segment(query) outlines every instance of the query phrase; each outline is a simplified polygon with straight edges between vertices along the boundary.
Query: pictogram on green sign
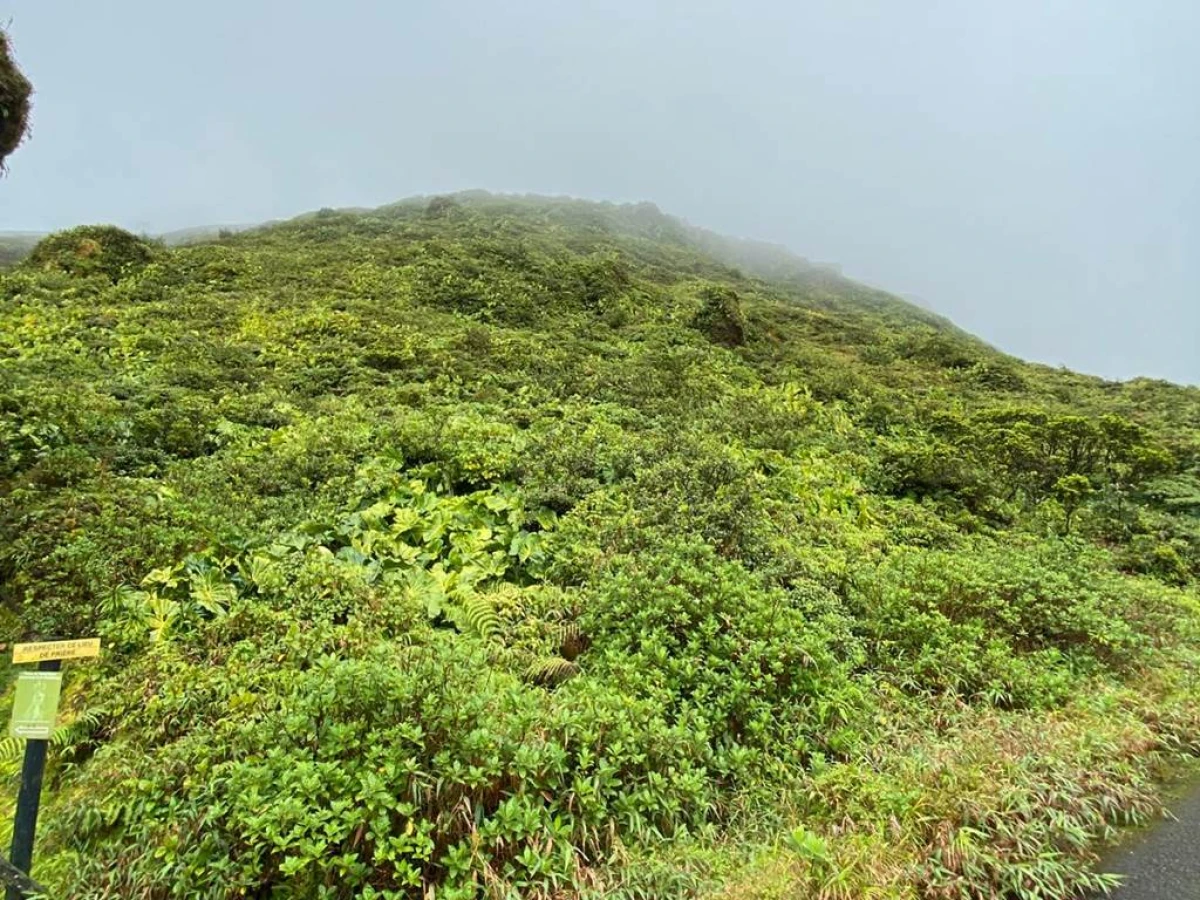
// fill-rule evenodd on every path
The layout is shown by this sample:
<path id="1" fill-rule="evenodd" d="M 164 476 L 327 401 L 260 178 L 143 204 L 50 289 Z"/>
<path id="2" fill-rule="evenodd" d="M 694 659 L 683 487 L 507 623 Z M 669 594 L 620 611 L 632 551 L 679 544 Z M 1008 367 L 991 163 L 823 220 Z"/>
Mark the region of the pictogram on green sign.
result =
<path id="1" fill-rule="evenodd" d="M 11 722 L 9 732 L 12 737 L 42 740 L 48 740 L 53 732 L 57 716 L 62 676 L 62 672 L 35 671 L 20 673 L 17 681 Z"/>

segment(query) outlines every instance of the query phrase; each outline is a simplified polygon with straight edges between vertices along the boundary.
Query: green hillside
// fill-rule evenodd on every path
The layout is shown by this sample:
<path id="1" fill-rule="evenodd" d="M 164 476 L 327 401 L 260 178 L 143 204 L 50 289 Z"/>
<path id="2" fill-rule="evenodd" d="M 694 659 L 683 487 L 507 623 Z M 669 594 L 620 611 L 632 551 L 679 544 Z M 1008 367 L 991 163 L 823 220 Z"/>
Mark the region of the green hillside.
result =
<path id="1" fill-rule="evenodd" d="M 103 636 L 101 661 L 69 664 L 33 873 L 61 897 L 220 898 L 782 898 L 1060 898 L 1107 883 L 1091 869 L 1097 842 L 1157 811 L 1156 777 L 1200 749 L 1200 391 L 1152 381 L 1114 383 L 1017 361 L 922 310 L 774 247 L 719 238 L 653 208 L 474 194 L 411 200 L 372 211 L 329 211 L 172 250 L 96 227 L 50 238 L 0 280 L 0 602 L 8 638 Z M 16 776 L 20 746 L 3 744 L 8 775 Z"/>
<path id="2" fill-rule="evenodd" d="M 44 235 L 26 232 L 0 232 L 0 267 L 10 266 L 23 260 Z"/>
<path id="3" fill-rule="evenodd" d="M 195 243 L 209 242 L 253 226 L 237 225 L 196 227 L 168 232 L 157 236 L 154 240 L 170 247 Z M 24 260 L 42 238 L 46 236 L 45 233 L 0 231 L 0 268 L 17 264 Z"/>

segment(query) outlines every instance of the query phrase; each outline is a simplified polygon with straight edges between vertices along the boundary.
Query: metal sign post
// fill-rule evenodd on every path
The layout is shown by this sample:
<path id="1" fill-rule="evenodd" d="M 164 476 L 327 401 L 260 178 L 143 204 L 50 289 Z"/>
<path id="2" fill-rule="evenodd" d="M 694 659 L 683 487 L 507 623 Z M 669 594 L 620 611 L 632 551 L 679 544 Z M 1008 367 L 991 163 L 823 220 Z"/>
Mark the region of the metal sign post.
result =
<path id="1" fill-rule="evenodd" d="M 49 734 L 44 738 L 31 738 L 27 740 L 15 816 L 10 859 L 13 865 L 24 873 L 31 873 L 33 851 L 46 758 Z M 61 661 L 56 659 L 39 662 L 38 673 L 58 673 L 61 667 Z M 23 900 L 24 892 L 14 886 L 9 886 L 6 900 Z M 17 718 L 18 710 L 14 709 L 13 731 L 21 728 Z M 51 722 L 57 710 L 57 689 L 55 692 Z M 46 708 L 44 704 L 41 709 L 36 710 L 44 719 Z"/>
<path id="2" fill-rule="evenodd" d="M 6 900 L 20 900 L 30 894 L 32 860 L 48 744 L 55 726 L 61 683 L 61 661 L 100 655 L 99 639 L 14 645 L 13 663 L 38 662 L 38 671 L 21 673 L 18 677 L 9 734 L 27 740 L 15 816 L 11 850 L 11 863 L 25 878 L 7 878 Z"/>

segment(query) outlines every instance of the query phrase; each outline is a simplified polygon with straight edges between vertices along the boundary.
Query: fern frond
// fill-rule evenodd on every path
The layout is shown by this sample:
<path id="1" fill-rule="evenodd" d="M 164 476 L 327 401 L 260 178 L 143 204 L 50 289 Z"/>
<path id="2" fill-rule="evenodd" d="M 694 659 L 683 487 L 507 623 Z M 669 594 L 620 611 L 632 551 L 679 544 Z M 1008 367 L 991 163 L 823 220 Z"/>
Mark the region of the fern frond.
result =
<path id="1" fill-rule="evenodd" d="M 470 594 L 460 600 L 461 618 L 461 625 L 465 626 L 465 630 L 485 640 L 491 640 L 499 637 L 502 629 L 502 623 L 499 615 L 492 603 L 486 596 L 475 594 Z"/>
<path id="2" fill-rule="evenodd" d="M 71 747 L 87 737 L 100 725 L 101 715 L 95 711 L 88 711 L 81 714 L 71 722 L 55 729 L 51 736 L 49 744 L 57 749 L 66 749 Z"/>
<path id="3" fill-rule="evenodd" d="M 546 657 L 533 661 L 528 670 L 528 677 L 536 683 L 546 686 L 557 685 L 578 674 L 579 668 L 574 662 L 560 657 Z"/>
<path id="4" fill-rule="evenodd" d="M 9 763 L 14 762 L 21 758 L 24 751 L 25 743 L 25 739 L 8 736 L 0 740 L 0 763 Z"/>
<path id="5" fill-rule="evenodd" d="M 101 716 L 98 712 L 89 711 L 83 713 L 71 722 L 55 727 L 48 740 L 49 746 L 59 750 L 68 748 L 89 734 L 100 724 Z M 8 736 L 0 740 L 0 765 L 19 761 L 23 756 L 27 739 Z"/>
<path id="6" fill-rule="evenodd" d="M 567 660 L 572 661 L 588 648 L 590 640 L 582 630 L 577 621 L 571 620 L 562 623 L 557 630 L 556 636 L 560 649 L 560 655 Z"/>

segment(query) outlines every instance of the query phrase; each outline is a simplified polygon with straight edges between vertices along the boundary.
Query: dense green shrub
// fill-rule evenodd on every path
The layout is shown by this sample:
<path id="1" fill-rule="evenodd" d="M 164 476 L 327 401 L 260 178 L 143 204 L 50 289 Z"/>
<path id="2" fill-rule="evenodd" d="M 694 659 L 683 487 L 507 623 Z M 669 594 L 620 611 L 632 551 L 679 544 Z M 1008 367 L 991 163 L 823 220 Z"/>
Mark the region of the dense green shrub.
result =
<path id="1" fill-rule="evenodd" d="M 667 540 L 647 553 L 613 558 L 589 591 L 580 625 L 593 641 L 583 665 L 636 696 L 648 696 L 676 722 L 711 741 L 718 770 L 732 777 L 744 773 L 750 761 L 761 763 L 767 754 L 797 762 L 819 748 L 828 749 L 838 738 L 837 728 L 855 713 L 842 666 L 827 634 L 814 629 L 793 594 L 767 587 L 735 563 L 722 561 L 705 542 Z M 836 697 L 849 705 L 838 710 Z"/>
<path id="2" fill-rule="evenodd" d="M 706 285 L 700 293 L 701 307 L 693 320 L 693 326 L 715 343 L 730 347 L 740 346 L 745 343 L 746 322 L 738 295 L 730 288 L 720 285 Z"/>
<path id="3" fill-rule="evenodd" d="M 881 487 L 898 496 L 920 499 L 929 498 L 962 505 L 975 511 L 982 511 L 996 494 L 994 483 L 990 483 L 989 473 L 970 456 L 949 442 L 927 434 L 919 434 L 911 437 L 886 439 L 881 443 L 880 464 L 877 477 Z"/>
<path id="4" fill-rule="evenodd" d="M 442 218 L 453 215 L 462 209 L 460 206 L 452 197 L 444 196 L 435 196 L 428 203 L 425 210 L 425 215 L 430 218 Z"/>
<path id="5" fill-rule="evenodd" d="M 969 346 L 947 335 L 939 333 L 928 333 L 921 335 L 915 335 L 906 342 L 903 351 L 908 358 L 931 364 L 943 369 L 964 370 L 971 372 L 980 372 L 980 367 L 987 364 L 978 362 L 976 355 Z"/>
<path id="6" fill-rule="evenodd" d="M 1185 559 L 1189 549 L 1183 542 L 1175 542 L 1164 540 L 1159 536 L 1148 534 L 1133 535 L 1120 557 L 1120 563 L 1126 570 L 1137 573 L 1151 575 L 1172 584 L 1185 585 L 1191 580 L 1192 573 Z"/>
<path id="7" fill-rule="evenodd" d="M 980 361 L 967 370 L 967 375 L 971 381 L 979 385 L 998 391 L 1020 391 L 1027 386 L 1027 381 L 1014 366 L 1007 362 L 1001 361 Z"/>
<path id="8" fill-rule="evenodd" d="M 89 768 L 102 779 L 85 801 L 70 808 L 47 842 L 71 847 L 77 897 L 145 890 L 162 897 L 191 897 L 219 883 L 223 894 L 272 893 L 294 896 L 411 896 L 423 884 L 438 883 L 440 896 L 470 898 L 497 881 L 534 894 L 586 883 L 585 866 L 613 852 L 613 821 L 627 833 L 665 834 L 700 823 L 711 799 L 708 781 L 695 762 L 702 737 L 663 720 L 650 702 L 634 702 L 593 680 L 572 682 L 552 693 L 494 673 L 484 647 L 434 637 L 413 647 L 364 643 L 350 631 L 302 632 L 255 612 L 250 622 L 221 624 L 222 629 L 252 629 L 253 637 L 229 644 L 221 665 L 189 660 L 176 652 L 157 653 L 125 676 L 129 689 L 141 682 L 156 696 L 145 709 L 111 706 L 105 714 L 123 717 L 138 741 L 101 751 Z"/>
<path id="9" fill-rule="evenodd" d="M 1069 542 L 1008 548 L 977 540 L 969 553 L 909 550 L 894 553 L 877 569 L 862 574 L 855 590 L 857 613 L 874 664 L 891 672 L 901 686 L 923 690 L 948 691 L 1010 707 L 1060 702 L 1073 685 L 1072 674 L 1125 669 L 1139 662 L 1163 635 L 1173 634 L 1176 619 L 1186 617 L 1188 608 L 1183 599 L 1150 584 L 1131 582 L 1106 569 L 1095 554 Z"/>
<path id="10" fill-rule="evenodd" d="M 564 411 L 562 417 L 539 422 L 532 430 L 530 455 L 522 464 L 524 477 L 537 500 L 559 512 L 566 512 L 590 495 L 606 486 L 626 481 L 634 475 L 649 451 L 627 427 L 636 423 L 637 419 L 619 408 L 599 406 L 591 409 L 575 409 Z"/>
<path id="11" fill-rule="evenodd" d="M 101 276 L 115 283 L 125 276 L 135 274 L 150 263 L 154 256 L 154 248 L 145 240 L 114 226 L 99 225 L 79 227 L 47 236 L 34 247 L 24 265 L 48 271 L 59 271 L 76 277 Z"/>

